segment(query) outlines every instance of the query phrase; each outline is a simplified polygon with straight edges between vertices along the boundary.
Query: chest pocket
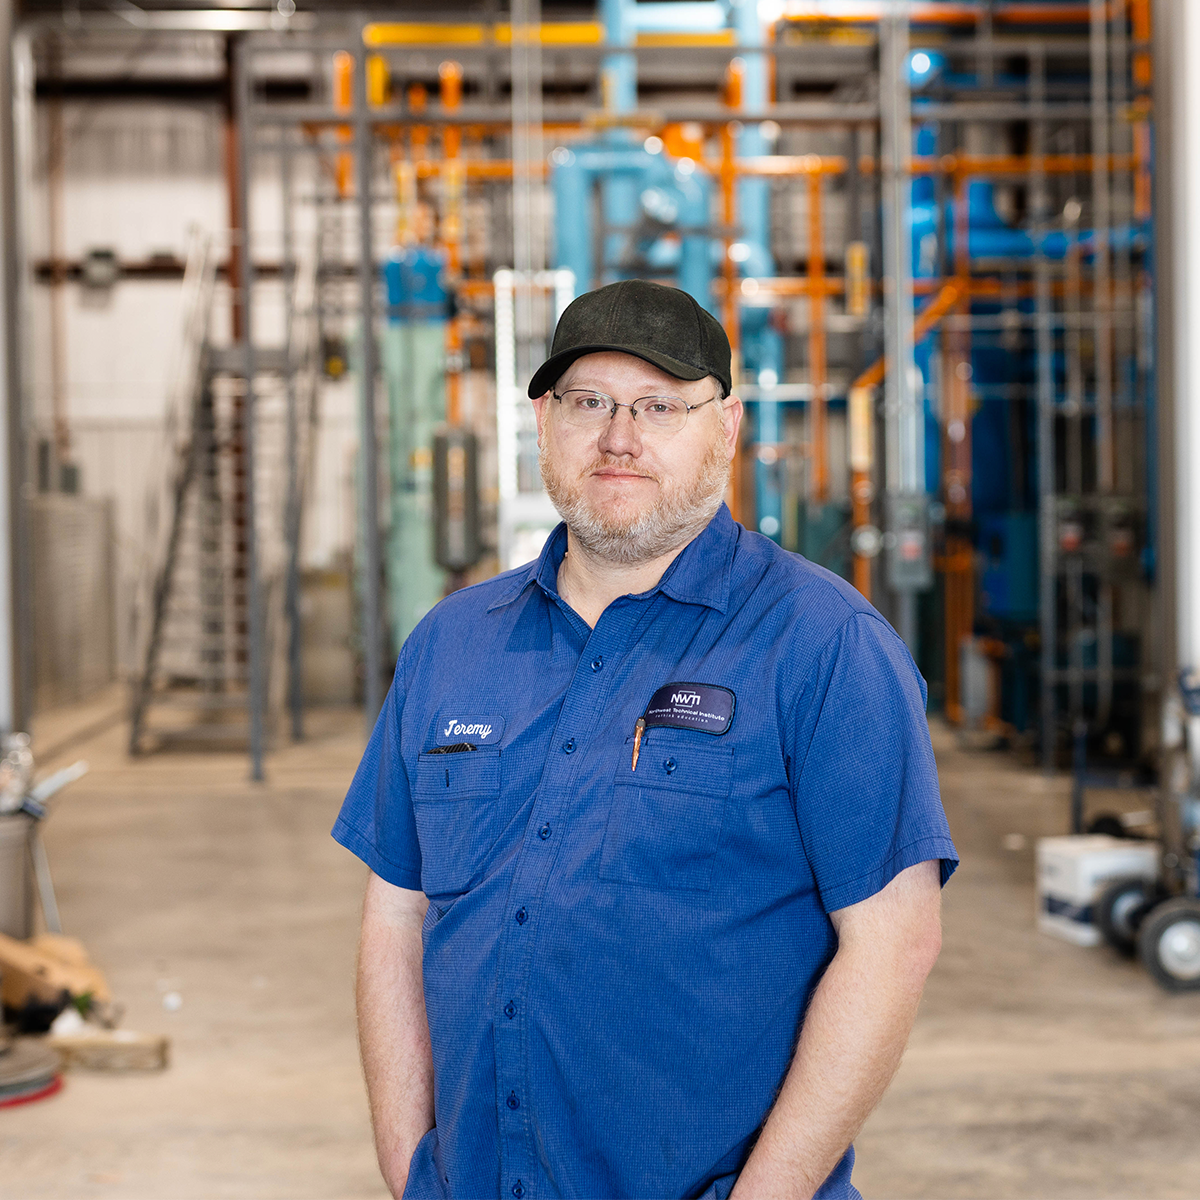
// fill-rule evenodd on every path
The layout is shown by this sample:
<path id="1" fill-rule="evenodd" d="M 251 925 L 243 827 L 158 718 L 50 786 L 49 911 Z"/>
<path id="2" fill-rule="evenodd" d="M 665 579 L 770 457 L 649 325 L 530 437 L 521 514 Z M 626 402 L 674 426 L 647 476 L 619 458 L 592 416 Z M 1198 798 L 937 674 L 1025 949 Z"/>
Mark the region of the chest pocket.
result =
<path id="1" fill-rule="evenodd" d="M 499 751 L 478 750 L 464 753 L 419 755 L 413 799 L 413 808 L 422 857 L 421 888 L 429 896 L 465 892 L 477 881 L 487 855 L 499 836 L 499 806 L 502 758 Z"/>
<path id="2" fill-rule="evenodd" d="M 628 739 L 615 780 L 613 802 L 601 853 L 600 878 L 661 889 L 709 890 L 732 778 L 733 746 L 699 744 L 700 734 L 652 731 L 643 743 L 636 773 L 631 769 L 632 739 Z"/>

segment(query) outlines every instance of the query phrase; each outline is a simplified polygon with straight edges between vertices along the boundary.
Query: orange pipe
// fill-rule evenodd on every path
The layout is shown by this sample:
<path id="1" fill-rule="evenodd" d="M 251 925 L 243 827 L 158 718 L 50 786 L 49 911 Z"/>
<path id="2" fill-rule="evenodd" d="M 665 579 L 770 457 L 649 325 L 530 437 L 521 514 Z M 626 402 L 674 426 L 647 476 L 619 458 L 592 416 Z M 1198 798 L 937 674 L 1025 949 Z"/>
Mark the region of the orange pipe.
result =
<path id="1" fill-rule="evenodd" d="M 333 56 L 332 98 L 334 109 L 347 112 L 353 109 L 353 80 L 354 58 L 348 51 L 338 51 Z M 352 192 L 353 168 L 353 155 L 348 151 L 340 151 L 335 158 L 335 178 L 337 193 L 340 198 L 347 198 Z M 352 126 L 340 123 L 337 127 L 337 139 L 347 144 L 353 140 Z"/>
<path id="2" fill-rule="evenodd" d="M 963 280 L 953 279 L 943 285 L 936 297 L 916 317 L 914 323 L 914 343 L 918 342 L 935 327 L 938 322 L 953 308 L 958 304 L 961 298 L 968 291 Z M 884 379 L 887 359 L 880 357 L 858 376 L 851 385 L 852 388 L 876 388 Z"/>
<path id="3" fill-rule="evenodd" d="M 425 155 L 429 137 L 429 126 L 414 124 L 409 126 L 409 136 L 412 153 L 414 160 Z M 420 113 L 426 108 L 428 97 L 427 89 L 422 84 L 417 83 L 410 85 L 407 91 L 407 100 L 410 110 L 415 113 Z"/>
<path id="4" fill-rule="evenodd" d="M 808 276 L 794 277 L 748 277 L 741 280 L 734 290 L 734 295 L 745 297 L 769 296 L 774 297 L 807 296 L 812 292 L 812 281 Z M 823 286 L 825 295 L 842 294 L 845 289 L 844 279 L 826 276 Z M 725 279 L 714 280 L 714 293 L 723 298 L 726 291 Z"/>
<path id="5" fill-rule="evenodd" d="M 1037 165 L 1034 157 L 1026 155 L 947 154 L 942 156 L 925 156 L 912 158 L 913 175 L 946 174 L 995 175 L 1023 175 L 1031 173 Z M 1060 154 L 1043 156 L 1042 162 L 1045 174 L 1071 174 L 1091 171 L 1096 157 L 1090 154 Z M 1136 166 L 1135 156 L 1110 154 L 1104 157 L 1110 171 L 1131 170 Z"/>
<path id="6" fill-rule="evenodd" d="M 1133 107 L 1140 117 L 1133 125 L 1135 169 L 1134 200 L 1135 220 L 1147 220 L 1151 214 L 1152 196 L 1151 161 L 1151 135 L 1149 119 L 1149 93 L 1153 83 L 1151 54 L 1147 51 L 1138 49 L 1133 56 L 1133 77 L 1135 89 Z M 1136 43 L 1149 44 L 1152 34 L 1150 0 L 1129 0 L 1133 38 Z"/>

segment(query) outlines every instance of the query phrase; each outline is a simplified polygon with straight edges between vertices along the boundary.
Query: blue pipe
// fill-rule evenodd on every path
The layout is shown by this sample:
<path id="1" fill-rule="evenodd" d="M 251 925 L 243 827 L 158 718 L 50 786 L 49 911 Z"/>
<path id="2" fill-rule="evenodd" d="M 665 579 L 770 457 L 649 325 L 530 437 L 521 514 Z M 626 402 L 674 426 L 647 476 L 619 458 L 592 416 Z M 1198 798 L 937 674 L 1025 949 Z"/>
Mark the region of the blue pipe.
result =
<path id="1" fill-rule="evenodd" d="M 657 269 L 674 273 L 678 284 L 711 311 L 713 307 L 711 288 L 713 269 L 708 235 L 710 184 L 707 176 L 688 162 L 672 163 L 665 155 L 638 148 L 598 144 L 557 149 L 552 156 L 552 188 L 556 207 L 555 239 L 556 264 L 574 271 L 576 295 L 625 276 L 617 262 L 630 233 L 612 233 L 605 239 L 600 278 L 596 277 L 591 189 L 596 180 L 605 190 L 605 222 L 632 232 L 643 212 L 680 233 L 678 242 L 660 238 L 639 248 Z"/>

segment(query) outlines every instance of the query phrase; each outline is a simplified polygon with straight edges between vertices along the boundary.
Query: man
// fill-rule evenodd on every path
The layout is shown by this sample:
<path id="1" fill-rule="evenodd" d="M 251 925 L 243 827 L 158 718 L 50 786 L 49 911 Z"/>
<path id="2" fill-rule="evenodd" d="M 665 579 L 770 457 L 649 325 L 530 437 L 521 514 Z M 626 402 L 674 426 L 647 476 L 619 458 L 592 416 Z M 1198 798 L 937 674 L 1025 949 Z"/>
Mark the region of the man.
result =
<path id="1" fill-rule="evenodd" d="M 743 408 L 731 393 L 730 348 L 720 325 L 684 292 L 631 280 L 580 297 L 562 314 L 550 357 L 531 381 L 545 486 L 564 519 L 534 563 L 448 597 L 404 644 L 392 688 L 333 833 L 370 866 L 359 966 L 360 1037 L 381 1169 L 395 1196 L 466 1198 L 853 1198 L 851 1141 L 894 1073 L 940 943 L 939 888 L 957 863 L 938 795 L 920 677 L 893 630 L 846 583 L 735 524 L 722 502 Z"/>

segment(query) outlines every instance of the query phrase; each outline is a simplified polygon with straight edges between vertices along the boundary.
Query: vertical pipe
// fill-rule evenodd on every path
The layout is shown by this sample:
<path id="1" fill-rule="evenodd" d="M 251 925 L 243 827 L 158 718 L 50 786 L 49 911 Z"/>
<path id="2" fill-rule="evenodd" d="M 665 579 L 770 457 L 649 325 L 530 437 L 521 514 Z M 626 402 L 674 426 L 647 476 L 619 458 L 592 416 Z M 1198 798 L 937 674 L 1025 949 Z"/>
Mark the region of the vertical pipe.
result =
<path id="1" fill-rule="evenodd" d="M 244 536 L 248 618 L 249 718 L 251 776 L 256 782 L 263 779 L 265 676 L 263 616 L 260 594 L 257 549 L 255 454 L 256 432 L 255 359 L 252 329 L 252 307 L 254 268 L 251 247 L 251 215 L 249 205 L 249 177 L 253 131 L 251 116 L 252 93 L 248 43 L 239 39 L 234 49 L 234 88 L 237 122 L 237 208 L 241 233 L 240 259 L 242 284 L 240 345 L 245 383 L 243 415 L 244 476 Z"/>
<path id="2" fill-rule="evenodd" d="M 48 100 L 47 197 L 47 216 L 49 251 L 51 263 L 49 327 L 51 378 L 51 396 L 54 449 L 50 490 L 60 490 L 62 467 L 70 460 L 71 443 L 68 417 L 65 291 L 66 271 L 64 258 L 63 221 L 65 138 L 63 123 L 61 45 L 57 36 L 50 36 L 48 48 L 49 82 L 52 90 Z"/>
<path id="3" fill-rule="evenodd" d="M 953 195 L 954 242 L 954 270 L 961 297 L 954 311 L 962 323 L 949 325 L 946 333 L 943 376 L 945 430 L 944 435 L 943 470 L 947 523 L 944 577 L 946 714 L 955 723 L 964 716 L 960 702 L 960 657 L 964 640 L 972 636 L 974 621 L 974 568 L 971 540 L 965 532 L 971 518 L 971 410 L 970 399 L 971 357 L 969 323 L 970 305 L 970 278 L 968 178 L 956 170 Z"/>
<path id="4" fill-rule="evenodd" d="M 353 79 L 354 57 L 346 51 L 337 51 L 333 57 L 332 99 L 334 108 L 341 112 L 350 112 L 354 106 L 353 93 Z M 338 198 L 345 198 L 350 195 L 353 166 L 353 155 L 348 151 L 340 151 L 335 158 L 335 179 Z M 344 143 L 350 143 L 355 135 L 349 125 L 338 125 L 337 130 L 337 139 Z"/>
<path id="5" fill-rule="evenodd" d="M 887 485 L 892 492 L 924 491 L 923 435 L 918 437 L 913 355 L 913 301 L 909 215 L 911 199 L 911 125 L 907 74 L 908 26 L 907 3 L 897 3 L 881 22 L 881 105 L 884 211 L 885 351 L 888 368 L 885 380 L 885 410 L 889 418 Z"/>
<path id="6" fill-rule="evenodd" d="M 852 524 L 856 531 L 868 526 L 871 521 L 872 480 L 873 462 L 874 388 L 858 386 L 851 388 L 848 398 L 849 460 L 851 475 Z M 853 564 L 853 583 L 866 600 L 871 601 L 872 581 L 872 557 L 863 553 L 856 545 Z"/>
<path id="7" fill-rule="evenodd" d="M 885 380 L 886 451 L 885 474 L 888 491 L 895 496 L 925 492 L 923 412 L 918 408 L 915 384 L 910 215 L 911 199 L 911 114 L 907 69 L 908 47 L 908 3 L 897 0 L 880 20 L 881 157 L 883 165 L 883 263 L 885 290 L 885 354 L 888 368 Z M 897 589 L 897 629 L 911 652 L 916 650 L 915 592 L 907 587 Z"/>
<path id="8" fill-rule="evenodd" d="M 1165 435 L 1173 441 L 1176 606 L 1176 664 L 1179 670 L 1193 670 L 1200 665 L 1200 469 L 1200 307 L 1200 75 L 1194 67 L 1200 59 L 1200 7 L 1191 0 L 1163 0 L 1155 25 L 1164 31 L 1169 57 L 1162 70 L 1170 113 L 1166 144 L 1160 157 L 1167 186 L 1170 221 L 1164 232 L 1162 260 L 1170 260 L 1167 314 L 1171 324 L 1173 429 Z"/>
<path id="9" fill-rule="evenodd" d="M 0 732 L 11 732 L 25 721 L 17 671 L 18 631 L 16 581 L 20 540 L 18 532 L 21 497 L 23 418 L 24 407 L 19 352 L 17 189 L 14 129 L 14 82 L 13 0 L 0 0 L 0 236 L 0 386 L 3 390 L 4 418 L 0 423 Z"/>
<path id="10" fill-rule="evenodd" d="M 1040 43 L 1029 57 L 1030 99 L 1035 115 L 1031 125 L 1031 206 L 1034 229 L 1037 390 L 1037 466 L 1039 543 L 1040 710 L 1042 765 L 1049 772 L 1054 766 L 1056 747 L 1055 679 L 1057 636 L 1057 550 L 1055 496 L 1055 412 L 1053 315 L 1049 261 L 1044 250 L 1049 230 L 1049 207 L 1044 158 L 1046 150 L 1045 89 L 1045 52 Z"/>
<path id="11" fill-rule="evenodd" d="M 1066 382 L 1066 402 L 1063 407 L 1065 454 L 1064 488 L 1070 504 L 1076 506 L 1076 519 L 1082 520 L 1083 466 L 1083 430 L 1086 399 L 1082 355 L 1082 332 L 1083 326 L 1080 221 L 1080 203 L 1074 200 L 1068 202 L 1064 215 L 1067 238 L 1064 266 L 1064 346 Z M 1063 624 L 1066 652 L 1068 710 L 1072 725 L 1082 718 L 1083 693 L 1082 672 L 1082 640 L 1083 630 L 1081 557 L 1077 549 L 1063 560 L 1063 589 L 1065 620 Z"/>
<path id="12" fill-rule="evenodd" d="M 809 369 L 811 388 L 809 436 L 813 464 L 812 491 L 814 502 L 822 505 L 827 501 L 829 483 L 826 384 L 826 347 L 824 306 L 825 284 L 822 220 L 822 174 L 818 166 L 809 172 L 808 183 L 809 217 L 809 262 L 808 266 L 810 298 Z"/>
<path id="13" fill-rule="evenodd" d="M 722 272 L 724 287 L 722 303 L 722 322 L 731 346 L 734 390 L 738 387 L 741 367 L 741 346 L 737 288 L 736 265 L 731 257 L 732 233 L 737 215 L 736 192 L 736 175 L 734 166 L 735 132 L 732 121 L 721 126 L 720 138 L 721 150 L 720 179 L 721 201 L 721 220 L 725 230 L 723 241 Z M 730 489 L 731 511 L 736 520 L 751 526 L 754 518 L 748 511 L 744 443 L 740 442 L 731 471 Z M 731 92 L 737 85 L 732 63 L 730 77 Z"/>
<path id="14" fill-rule="evenodd" d="M 453 290 L 461 274 L 461 244 L 463 229 L 463 205 L 465 189 L 465 164 L 460 160 L 461 129 L 454 125 L 445 125 L 442 132 L 443 158 L 442 175 L 444 208 L 440 228 L 446 254 L 447 286 Z M 456 305 L 446 325 L 446 420 L 452 427 L 462 424 L 462 339 L 461 322 Z M 461 103 L 463 71 L 461 65 L 453 61 L 444 61 L 439 68 L 442 106 L 449 112 L 458 109 Z"/>
<path id="15" fill-rule="evenodd" d="M 735 356 L 740 355 L 740 343 L 738 313 L 737 268 L 731 253 L 734 241 L 733 232 L 737 218 L 736 157 L 736 125 L 731 120 L 722 126 L 720 135 L 721 149 L 720 174 L 721 196 L 721 218 L 723 229 L 722 271 L 724 283 L 722 321 Z M 743 65 L 739 59 L 734 59 L 729 66 L 727 77 L 727 101 L 730 107 L 740 107 Z"/>
<path id="16" fill-rule="evenodd" d="M 608 54 L 603 61 L 601 82 L 603 107 L 609 111 L 624 112 L 636 109 L 636 57 L 629 53 Z M 636 42 L 636 29 L 633 18 L 634 0 L 600 0 L 599 11 L 605 28 L 606 41 L 610 47 L 633 47 Z"/>
<path id="17" fill-rule="evenodd" d="M 1149 116 L 1150 110 L 1149 92 L 1153 84 L 1152 59 L 1147 47 L 1153 34 L 1150 12 L 1150 0 L 1131 0 L 1131 23 L 1133 40 L 1138 46 L 1133 55 L 1134 110 L 1137 116 L 1134 132 L 1135 176 L 1135 219 L 1139 222 L 1149 219 L 1151 212 L 1151 140 Z"/>
<path id="18" fill-rule="evenodd" d="M 1108 0 L 1090 0 L 1091 113 L 1092 125 L 1093 276 L 1097 489 L 1101 494 L 1112 493 L 1115 484 L 1113 390 L 1114 340 L 1111 247 L 1112 204 L 1109 159 L 1111 138 L 1110 121 Z M 1111 578 L 1100 578 L 1098 586 L 1097 623 L 1097 726 L 1106 727 L 1110 716 L 1113 685 L 1112 633 L 1113 584 Z"/>
<path id="19" fill-rule="evenodd" d="M 1103 494 L 1113 490 L 1112 338 L 1112 312 L 1110 246 L 1111 207 L 1109 168 L 1110 135 L 1107 0 L 1090 0 L 1091 105 L 1093 220 L 1093 293 L 1095 350 L 1096 462 L 1097 489 Z"/>
<path id="20" fill-rule="evenodd" d="M 303 737 L 302 657 L 299 571 L 301 490 L 296 382 L 297 363 L 294 331 L 295 287 L 295 263 L 293 217 L 293 144 L 284 133 L 281 156 L 282 244 L 284 295 L 284 333 L 285 355 L 287 490 L 286 497 L 285 532 L 287 551 L 285 601 L 288 632 L 288 695 L 293 741 L 300 741 Z"/>
<path id="21" fill-rule="evenodd" d="M 515 308 L 515 271 L 502 269 L 495 272 L 493 279 L 494 295 L 497 467 L 498 495 L 503 518 L 518 496 L 519 414 L 520 397 L 517 382 Z M 515 565 L 511 560 L 514 548 L 511 520 L 502 519 L 499 523 L 499 554 L 501 570 L 506 570 Z"/>
<path id="22" fill-rule="evenodd" d="M 543 306 L 533 277 L 544 268 L 544 231 L 538 218 L 537 199 L 542 189 L 543 133 L 542 113 L 541 0 L 514 0 L 512 7 L 511 60 L 512 96 L 513 228 L 516 366 L 519 379 L 528 380 L 543 357 L 545 328 Z"/>
<path id="23" fill-rule="evenodd" d="M 980 85 L 985 88 L 994 86 L 995 64 L 995 50 L 993 42 L 994 33 L 992 0 L 984 0 L 977 11 L 976 24 L 976 37 L 980 47 L 977 57 L 977 74 Z"/>
<path id="24" fill-rule="evenodd" d="M 376 373 L 377 355 L 375 321 L 376 268 L 374 263 L 372 222 L 373 132 L 367 101 L 366 47 L 360 31 L 355 41 L 354 120 L 359 236 L 358 282 L 360 297 L 361 377 L 360 381 L 363 439 L 361 454 L 364 501 L 363 627 L 365 680 L 365 717 L 369 733 L 382 706 L 382 683 L 381 556 L 376 408 Z"/>

